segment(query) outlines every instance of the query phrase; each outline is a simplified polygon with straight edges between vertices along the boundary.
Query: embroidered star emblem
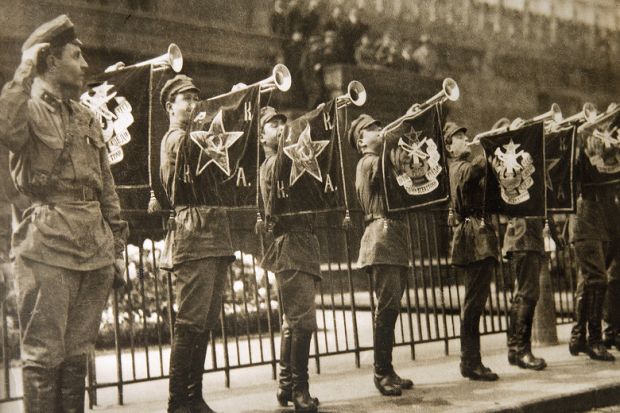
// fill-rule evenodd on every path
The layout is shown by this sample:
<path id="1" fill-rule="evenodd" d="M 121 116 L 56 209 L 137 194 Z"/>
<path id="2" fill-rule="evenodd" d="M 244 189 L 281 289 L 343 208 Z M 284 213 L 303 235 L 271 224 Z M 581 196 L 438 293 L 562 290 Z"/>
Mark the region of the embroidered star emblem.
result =
<path id="1" fill-rule="evenodd" d="M 546 188 L 550 190 L 550 191 L 554 191 L 553 185 L 550 174 L 550 171 L 557 166 L 561 159 L 557 158 L 552 158 L 550 159 L 546 159 L 546 174 L 545 178 L 546 182 Z"/>
<path id="2" fill-rule="evenodd" d="M 505 148 L 506 152 L 502 152 L 498 147 L 496 150 L 496 155 L 504 164 L 507 173 L 511 175 L 515 175 L 517 171 L 521 171 L 522 167 L 519 161 L 519 157 L 523 156 L 523 151 L 516 152 L 517 148 L 521 146 L 521 144 L 515 144 L 511 138 L 510 142 L 502 146 Z"/>
<path id="3" fill-rule="evenodd" d="M 613 136 L 619 128 L 617 127 L 612 128 L 614 129 L 596 130 L 592 134 L 599 139 L 604 143 L 605 149 L 609 149 L 613 146 L 619 146 L 619 139 L 613 137 Z"/>
<path id="4" fill-rule="evenodd" d="M 203 173 L 207 166 L 213 163 L 224 172 L 227 176 L 231 176 L 230 166 L 230 162 L 228 150 L 242 136 L 244 132 L 235 131 L 233 132 L 227 132 L 224 127 L 222 110 L 220 110 L 212 121 L 208 131 L 195 131 L 190 133 L 190 139 L 200 147 L 201 151 L 199 156 L 196 174 L 197 176 Z"/>
<path id="5" fill-rule="evenodd" d="M 310 133 L 309 123 L 299 136 L 297 143 L 284 147 L 284 154 L 291 159 L 293 163 L 291 168 L 290 179 L 289 181 L 291 186 L 306 172 L 312 176 L 320 182 L 322 182 L 322 176 L 317 157 L 322 153 L 329 143 L 329 140 L 324 140 L 312 141 Z"/>

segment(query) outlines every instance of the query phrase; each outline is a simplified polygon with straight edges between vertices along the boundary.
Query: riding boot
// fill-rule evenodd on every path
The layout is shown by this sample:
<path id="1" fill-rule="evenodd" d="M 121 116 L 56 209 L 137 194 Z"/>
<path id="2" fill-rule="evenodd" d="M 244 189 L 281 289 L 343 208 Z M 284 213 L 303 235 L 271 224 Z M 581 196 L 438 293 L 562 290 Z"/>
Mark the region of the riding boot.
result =
<path id="1" fill-rule="evenodd" d="M 190 409 L 192 413 L 214 413 L 214 412 L 205 401 L 202 394 L 202 383 L 204 371 L 204 366 L 209 338 L 209 332 L 207 331 L 197 335 L 193 345 L 191 367 L 188 383 L 188 390 L 187 395 Z"/>
<path id="2" fill-rule="evenodd" d="M 86 355 L 77 355 L 62 362 L 59 370 L 60 396 L 59 404 L 63 413 L 84 413 L 86 367 L 87 358 Z"/>
<path id="3" fill-rule="evenodd" d="M 544 359 L 535 357 L 532 353 L 531 348 L 531 338 L 532 326 L 536 303 L 521 298 L 517 314 L 517 318 L 514 331 L 516 346 L 516 362 L 519 367 L 525 369 L 540 370 L 544 369 L 547 365 Z"/>
<path id="4" fill-rule="evenodd" d="M 614 361 L 615 357 L 610 353 L 608 351 L 602 342 L 602 315 L 605 296 L 606 285 L 595 285 L 591 286 L 588 286 L 587 291 L 589 295 L 588 328 L 588 354 L 591 359 L 603 361 Z"/>
<path id="5" fill-rule="evenodd" d="M 168 413 L 192 413 L 189 402 L 188 395 L 188 390 L 190 383 L 190 376 L 192 368 L 194 344 L 199 334 L 191 331 L 185 325 L 176 325 L 170 358 L 170 366 Z"/>
<path id="6" fill-rule="evenodd" d="M 586 333 L 588 314 L 588 295 L 586 292 L 586 288 L 584 285 L 584 290 L 576 297 L 575 306 L 575 323 L 572 328 L 569 344 L 569 351 L 571 355 L 576 356 L 580 353 L 588 353 L 586 337 Z"/>
<path id="7" fill-rule="evenodd" d="M 58 368 L 47 368 L 32 366 L 24 366 L 22 369 L 24 413 L 56 412 L 60 402 Z"/>
<path id="8" fill-rule="evenodd" d="M 607 348 L 611 348 L 615 346 L 617 350 L 620 350 L 620 280 L 612 280 L 608 282 L 605 300 L 604 322 L 606 322 L 607 326 L 604 331 L 604 344 Z"/>
<path id="9" fill-rule="evenodd" d="M 516 339 L 514 331 L 517 323 L 517 316 L 519 309 L 520 301 L 518 297 L 514 298 L 512 303 L 509 315 L 509 324 L 507 330 L 507 339 L 508 357 L 508 361 L 510 365 L 517 365 L 516 352 L 517 352 L 516 348 L 517 346 Z"/>
<path id="10" fill-rule="evenodd" d="M 310 396 L 309 391 L 309 387 L 308 364 L 310 347 L 313 331 L 298 329 L 293 329 L 291 341 L 291 355 L 290 360 L 292 376 L 292 399 L 296 413 L 317 413 L 317 407 L 316 399 Z"/>
<path id="11" fill-rule="evenodd" d="M 279 366 L 277 398 L 279 405 L 284 407 L 288 405 L 288 402 L 292 401 L 292 375 L 290 362 L 291 362 L 292 331 L 288 328 L 283 328 L 281 334 L 280 359 Z"/>
<path id="12" fill-rule="evenodd" d="M 476 381 L 495 381 L 499 379 L 498 375 L 493 372 L 482 364 L 480 352 L 480 334 L 476 331 L 468 330 L 466 325 L 462 320 L 461 325 L 461 356 L 460 371 L 462 376 Z"/>
<path id="13" fill-rule="evenodd" d="M 392 374 L 393 370 L 392 361 L 392 354 L 394 335 L 394 328 L 395 322 L 398 316 L 397 312 L 388 310 L 375 318 L 374 342 L 374 384 L 381 394 L 387 396 L 400 396 L 402 393 L 399 380 L 396 377 L 396 373 Z"/>

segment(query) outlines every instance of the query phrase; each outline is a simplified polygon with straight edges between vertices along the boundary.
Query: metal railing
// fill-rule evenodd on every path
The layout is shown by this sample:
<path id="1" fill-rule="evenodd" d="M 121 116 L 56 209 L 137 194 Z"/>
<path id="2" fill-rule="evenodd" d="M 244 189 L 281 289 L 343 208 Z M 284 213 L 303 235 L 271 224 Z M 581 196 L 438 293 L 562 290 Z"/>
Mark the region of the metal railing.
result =
<path id="1" fill-rule="evenodd" d="M 146 238 L 141 245 L 128 247 L 125 255 L 129 287 L 126 291 L 113 291 L 104 314 L 96 351 L 90 359 L 87 379 L 90 406 L 97 405 L 97 389 L 116 387 L 118 404 L 122 404 L 125 385 L 168 378 L 169 346 L 174 324 L 174 275 L 158 269 L 158 243 Z M 229 267 L 219 326 L 211 335 L 205 372 L 223 371 L 226 387 L 230 386 L 230 370 L 260 365 L 271 365 L 272 379 L 276 379 L 281 313 L 275 277 L 260 267 L 261 239 L 248 224 L 245 228 L 234 228 L 233 239 L 238 240 L 237 260 Z M 346 231 L 341 228 L 341 217 L 327 215 L 319 217 L 317 232 L 321 249 L 322 282 L 318 282 L 316 299 L 318 327 L 311 351 L 317 373 L 321 371 L 321 359 L 326 356 L 348 353 L 353 355 L 355 366 L 360 367 L 360 353 L 372 349 L 372 313 L 375 305 L 371 279 L 355 263 L 363 229 L 361 214 L 355 213 L 353 230 Z M 446 223 L 446 211 L 408 214 L 410 266 L 401 312 L 395 331 L 396 345 L 410 347 L 412 360 L 416 355 L 416 344 L 443 341 L 445 355 L 449 353 L 449 340 L 459 338 L 460 310 L 464 292 L 461 272 L 450 265 L 448 255 L 451 232 Z M 10 295 L 2 305 L 0 341 L 3 359 L 0 392 L 0 403 L 20 399 L 21 393 L 18 329 L 14 297 Z M 481 334 L 491 334 L 505 331 L 514 278 L 504 260 L 494 270 L 490 296 L 481 323 Z M 572 322 L 575 271 L 572 253 L 568 250 L 548 254 L 558 324 Z M 503 237 L 502 226 L 498 226 L 500 243 Z"/>

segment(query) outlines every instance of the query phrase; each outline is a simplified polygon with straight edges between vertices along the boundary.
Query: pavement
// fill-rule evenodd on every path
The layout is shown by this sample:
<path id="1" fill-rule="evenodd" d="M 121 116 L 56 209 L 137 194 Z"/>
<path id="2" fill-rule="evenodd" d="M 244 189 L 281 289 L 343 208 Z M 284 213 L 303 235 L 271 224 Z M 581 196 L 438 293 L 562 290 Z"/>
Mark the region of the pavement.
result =
<path id="1" fill-rule="evenodd" d="M 416 360 L 412 361 L 409 346 L 395 347 L 394 363 L 400 375 L 414 380 L 414 389 L 405 391 L 402 397 L 383 397 L 375 390 L 372 380 L 372 351 L 361 352 L 361 368 L 355 368 L 353 354 L 321 357 L 321 374 L 316 374 L 314 361 L 310 363 L 311 393 L 321 400 L 320 413 L 447 412 L 574 412 L 598 409 L 620 404 L 620 362 L 608 363 L 594 361 L 583 355 L 574 358 L 568 353 L 567 344 L 571 325 L 562 325 L 558 327 L 559 345 L 535 347 L 535 354 L 547 360 L 548 368 L 540 372 L 528 371 L 507 365 L 504 334 L 487 335 L 482 338 L 483 362 L 500 375 L 500 380 L 493 383 L 474 382 L 461 377 L 459 371 L 458 340 L 449 341 L 450 356 L 445 356 L 443 341 L 415 345 Z M 218 412 L 293 413 L 293 407 L 280 408 L 275 401 L 276 382 L 272 379 L 269 365 L 230 371 L 230 388 L 225 387 L 224 372 L 207 373 L 204 377 L 204 394 L 211 407 Z M 124 386 L 124 405 L 118 405 L 116 388 L 105 388 L 98 391 L 98 404 L 93 411 L 105 413 L 149 412 L 160 413 L 166 412 L 167 380 L 156 380 Z M 19 411 L 20 402 L 0 405 L 0 412 Z M 620 358 L 620 352 L 614 351 L 615 356 Z"/>

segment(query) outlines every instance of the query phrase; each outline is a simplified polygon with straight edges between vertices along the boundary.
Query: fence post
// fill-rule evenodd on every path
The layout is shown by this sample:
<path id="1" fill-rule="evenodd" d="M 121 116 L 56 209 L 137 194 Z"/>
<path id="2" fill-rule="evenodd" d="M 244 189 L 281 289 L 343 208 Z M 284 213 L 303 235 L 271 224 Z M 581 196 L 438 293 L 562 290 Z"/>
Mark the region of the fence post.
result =
<path id="1" fill-rule="evenodd" d="M 532 335 L 532 341 L 539 345 L 551 345 L 558 344 L 558 340 L 556 324 L 556 316 L 554 294 L 551 281 L 551 277 L 549 269 L 549 257 L 545 256 L 539 277 L 540 293 L 539 299 L 535 311 Z"/>

